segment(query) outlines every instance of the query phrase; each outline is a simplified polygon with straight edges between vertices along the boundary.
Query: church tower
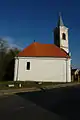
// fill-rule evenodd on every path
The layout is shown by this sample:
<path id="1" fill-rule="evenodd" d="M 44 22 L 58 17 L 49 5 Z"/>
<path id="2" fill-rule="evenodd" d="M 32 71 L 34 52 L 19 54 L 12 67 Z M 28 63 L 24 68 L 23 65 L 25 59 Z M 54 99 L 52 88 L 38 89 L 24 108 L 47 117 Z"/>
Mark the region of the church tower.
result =
<path id="1" fill-rule="evenodd" d="M 59 18 L 57 26 L 54 30 L 54 44 L 64 50 L 68 53 L 69 53 L 69 49 L 68 40 L 68 29 L 63 23 L 63 21 L 61 15 L 59 15 Z"/>

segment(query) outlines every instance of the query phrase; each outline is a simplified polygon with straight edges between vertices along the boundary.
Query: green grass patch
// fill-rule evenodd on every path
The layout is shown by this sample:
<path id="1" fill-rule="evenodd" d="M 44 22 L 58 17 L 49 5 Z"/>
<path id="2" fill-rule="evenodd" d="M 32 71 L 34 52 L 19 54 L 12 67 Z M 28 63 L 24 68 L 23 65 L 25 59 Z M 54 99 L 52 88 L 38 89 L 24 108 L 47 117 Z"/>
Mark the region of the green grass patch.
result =
<path id="1" fill-rule="evenodd" d="M 41 82 L 41 84 L 38 83 L 40 82 L 27 81 L 0 81 L 0 89 L 17 89 L 18 88 L 19 90 L 19 87 L 20 89 L 19 84 L 21 84 L 21 88 L 32 88 L 32 87 L 41 88 L 49 86 L 53 86 L 59 84 L 66 84 L 64 83 L 57 83 L 53 82 L 55 83 L 51 82 Z M 14 84 L 14 87 L 8 87 L 8 85 L 11 85 L 9 84 Z"/>
<path id="2" fill-rule="evenodd" d="M 7 81 L 2 82 L 1 80 L 0 85 L 0 89 L 11 89 L 20 88 L 19 85 L 20 84 L 21 84 L 21 88 L 25 88 L 38 87 L 36 86 L 38 85 L 33 82 L 29 83 L 31 82 L 21 82 L 9 81 L 5 82 Z M 9 85 L 12 85 L 13 83 L 14 87 L 9 87 Z"/>

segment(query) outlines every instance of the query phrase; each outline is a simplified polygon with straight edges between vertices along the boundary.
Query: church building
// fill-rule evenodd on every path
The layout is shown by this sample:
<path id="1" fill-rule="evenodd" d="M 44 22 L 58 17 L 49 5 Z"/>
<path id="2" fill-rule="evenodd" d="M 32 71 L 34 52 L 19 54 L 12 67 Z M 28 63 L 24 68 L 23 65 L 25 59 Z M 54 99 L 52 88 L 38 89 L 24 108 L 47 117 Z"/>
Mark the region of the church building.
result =
<path id="1" fill-rule="evenodd" d="M 57 26 L 54 30 L 53 32 L 54 34 L 54 44 L 44 44 L 37 42 L 34 41 L 34 42 L 22 50 L 15 58 L 15 62 L 14 77 L 14 81 L 28 81 L 45 82 L 71 82 L 71 59 L 69 54 L 69 50 L 68 33 L 68 29 L 63 23 L 61 15 L 60 14 Z"/>

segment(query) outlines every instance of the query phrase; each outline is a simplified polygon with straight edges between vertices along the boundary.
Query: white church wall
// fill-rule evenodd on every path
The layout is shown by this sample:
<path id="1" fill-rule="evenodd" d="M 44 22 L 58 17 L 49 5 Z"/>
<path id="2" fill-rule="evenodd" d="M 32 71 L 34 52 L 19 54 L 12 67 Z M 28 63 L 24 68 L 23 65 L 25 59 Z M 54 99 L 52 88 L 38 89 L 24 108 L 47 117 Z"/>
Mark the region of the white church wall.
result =
<path id="1" fill-rule="evenodd" d="M 68 72 L 68 67 L 66 70 L 66 58 L 55 58 L 45 57 L 47 58 L 43 57 L 24 57 L 22 58 L 23 57 L 19 58 L 19 59 L 18 73 L 16 69 L 18 68 L 17 67 L 15 67 L 15 75 L 14 80 L 17 81 L 15 80 L 22 81 L 37 81 L 52 82 L 65 82 L 67 81 L 66 77 L 67 79 L 66 75 L 68 74 L 67 70 Z M 30 62 L 30 70 L 25 69 L 27 68 L 27 62 Z M 16 66 L 17 66 L 18 65 L 16 62 Z M 16 77 L 16 76 L 18 76 L 17 80 Z M 69 76 L 68 77 L 69 79 Z"/>
<path id="2" fill-rule="evenodd" d="M 14 80 L 15 82 L 17 78 L 18 80 L 18 69 L 19 63 L 19 59 L 15 59 L 15 63 L 14 70 Z"/>
<path id="3" fill-rule="evenodd" d="M 67 62 L 67 82 L 71 82 L 71 59 L 68 59 Z"/>

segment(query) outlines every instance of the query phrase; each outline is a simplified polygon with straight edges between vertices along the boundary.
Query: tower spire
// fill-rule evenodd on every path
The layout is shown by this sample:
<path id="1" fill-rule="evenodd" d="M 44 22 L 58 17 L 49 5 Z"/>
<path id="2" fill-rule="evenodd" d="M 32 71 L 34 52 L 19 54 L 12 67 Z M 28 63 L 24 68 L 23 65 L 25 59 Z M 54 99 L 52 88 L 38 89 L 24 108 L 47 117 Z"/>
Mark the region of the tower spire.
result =
<path id="1" fill-rule="evenodd" d="M 61 12 L 59 12 L 59 16 L 58 23 L 58 28 L 60 26 L 64 26 L 61 14 Z"/>
<path id="2" fill-rule="evenodd" d="M 64 25 L 62 20 L 61 13 L 59 13 L 59 18 L 57 26 L 54 30 L 54 44 L 64 50 L 68 53 L 69 53 L 69 49 L 68 38 L 68 28 Z"/>

